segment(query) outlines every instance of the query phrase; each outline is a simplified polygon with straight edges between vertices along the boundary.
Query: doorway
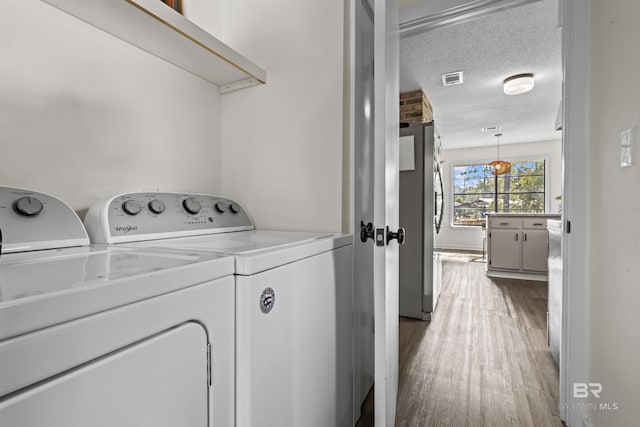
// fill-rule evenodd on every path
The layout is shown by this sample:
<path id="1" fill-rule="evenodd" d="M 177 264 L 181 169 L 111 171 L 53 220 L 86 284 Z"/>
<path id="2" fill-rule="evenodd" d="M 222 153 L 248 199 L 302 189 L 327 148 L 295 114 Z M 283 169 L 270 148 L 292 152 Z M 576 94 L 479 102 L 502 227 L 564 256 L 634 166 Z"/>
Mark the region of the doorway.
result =
<path id="1" fill-rule="evenodd" d="M 585 178 L 588 170 L 585 152 L 582 148 L 586 139 L 584 107 L 586 105 L 587 81 L 586 77 L 588 28 L 588 6 L 571 0 L 560 2 L 560 22 L 562 29 L 564 83 L 563 88 L 563 103 L 565 107 L 562 114 L 564 128 L 563 139 L 563 223 L 571 222 L 573 233 L 563 235 L 564 271 L 564 294 L 570 297 L 564 299 L 563 334 L 571 344 L 563 343 L 566 370 L 561 374 L 561 401 L 567 406 L 576 401 L 569 395 L 567 387 L 562 385 L 584 380 L 586 369 L 585 356 L 586 352 L 585 337 L 585 308 L 586 294 L 579 284 L 584 283 L 585 274 L 586 198 Z M 580 410 L 562 414 L 567 423 L 576 424 L 582 418 Z M 433 10 L 430 18 L 436 17 L 443 11 Z M 571 360 L 571 364 L 567 365 L 565 360 Z M 572 314 L 566 315 L 569 310 Z"/>
<path id="2" fill-rule="evenodd" d="M 560 362 L 560 416 L 570 425 L 578 425 L 585 414 L 580 409 L 568 411 L 567 407 L 579 408 L 579 401 L 571 395 L 571 384 L 586 380 L 586 298 L 584 286 L 586 279 L 586 228 L 587 196 L 586 187 L 588 172 L 585 144 L 588 139 L 586 132 L 585 113 L 587 87 L 589 24 L 589 5 L 582 2 L 560 1 L 558 11 L 558 27 L 561 32 L 562 54 L 562 71 L 563 75 L 561 121 L 563 126 L 562 143 L 562 220 L 565 227 L 562 241 L 563 265 L 563 288 L 562 331 L 563 338 Z M 432 10 L 426 21 L 451 18 L 450 12 L 457 8 L 446 10 Z M 494 5 L 519 2 L 485 2 Z M 465 19 L 474 14 L 470 12 Z"/>
<path id="3" fill-rule="evenodd" d="M 503 151 L 510 162 L 549 158 L 546 164 L 553 173 L 544 172 L 552 178 L 546 185 L 543 211 L 554 213 L 556 209 L 554 197 L 560 195 L 562 176 L 561 136 L 552 125 L 561 101 L 562 74 L 557 1 L 543 0 L 498 10 L 477 11 L 473 19 L 464 13 L 454 25 L 449 14 L 447 25 L 430 27 L 427 32 L 417 32 L 415 24 L 401 44 L 401 92 L 424 89 L 434 108 L 435 125 L 442 137 L 446 195 L 445 210 L 448 214 L 439 240 L 445 250 L 482 251 L 484 230 L 478 225 L 484 218 L 471 221 L 465 215 L 476 210 L 482 215 L 482 203 L 490 198 L 460 184 L 456 174 L 474 165 L 482 166 L 496 159 L 494 134 L 500 133 L 509 145 Z M 496 346 L 483 355 L 481 351 L 463 360 L 476 360 L 468 366 L 478 368 L 490 354 L 501 354 L 499 342 L 505 342 L 504 336 L 487 341 L 481 329 L 487 315 L 477 307 L 482 307 L 483 301 L 475 301 L 472 297 L 485 298 L 472 293 L 466 302 L 469 312 L 463 325 L 436 328 L 435 336 L 425 335 L 436 342 L 444 331 L 461 331 L 472 342 Z M 535 91 L 525 95 L 510 97 L 502 93 L 502 80 L 520 72 L 533 72 L 539 79 Z M 513 331 L 524 332 L 526 323 L 546 324 L 546 284 L 544 303 L 539 299 L 529 302 L 538 309 L 536 316 L 514 327 Z M 502 290 L 505 305 L 514 301 L 506 295 L 516 294 L 517 283 L 496 283 L 493 288 Z M 555 373 L 555 412 L 547 415 L 558 417 L 558 369 L 547 360 L 540 364 Z M 466 278 L 476 282 L 480 290 L 485 280 L 481 266 L 477 266 L 475 275 Z M 460 319 L 454 307 L 448 310 L 444 304 L 440 314 Z M 514 371 L 506 369 L 499 371 L 507 385 Z M 455 73 L 460 74 L 457 84 L 453 84 L 444 77 Z M 434 360 L 439 348 L 447 349 L 444 341 L 433 349 Z M 447 272 L 445 267 L 444 294 L 452 284 L 446 282 Z M 459 267 L 464 270 L 461 264 L 446 262 L 448 268 Z M 428 369 L 438 370 L 438 363 L 432 366 L 429 360 Z M 476 330 L 464 329 L 471 323 L 475 324 Z M 511 207 L 519 206 L 516 194 Z M 465 299 L 459 294 L 457 301 L 461 305 Z M 546 328 L 538 328 L 538 333 L 545 335 Z M 443 394 L 451 394 L 453 389 L 443 389 Z M 514 318 L 505 316 L 505 324 Z M 439 314 L 436 310 L 434 317 L 437 323 Z M 523 365 L 532 364 L 524 358 Z M 537 343 L 546 344 L 544 338 Z"/>
<path id="4" fill-rule="evenodd" d="M 586 273 L 585 263 L 586 257 L 586 187 L 588 168 L 584 144 L 588 139 L 586 133 L 585 112 L 587 89 L 587 84 L 589 25 L 589 5 L 583 2 L 564 1 L 560 2 L 560 21 L 562 25 L 563 63 L 564 84 L 563 89 L 563 198 L 563 223 L 571 222 L 572 234 L 565 233 L 563 238 L 564 272 L 563 283 L 565 296 L 563 311 L 563 335 L 570 338 L 562 345 L 565 349 L 563 359 L 572 361 L 561 374 L 561 401 L 566 405 L 577 403 L 569 394 L 566 387 L 562 391 L 562 383 L 567 385 L 575 381 L 583 381 L 586 377 L 586 295 L 582 285 L 585 281 Z M 563 418 L 571 425 L 577 425 L 584 413 L 577 410 L 570 413 L 564 413 Z M 438 15 L 439 11 L 432 11 L 433 16 Z M 499 0 L 486 3 L 500 3 Z"/>

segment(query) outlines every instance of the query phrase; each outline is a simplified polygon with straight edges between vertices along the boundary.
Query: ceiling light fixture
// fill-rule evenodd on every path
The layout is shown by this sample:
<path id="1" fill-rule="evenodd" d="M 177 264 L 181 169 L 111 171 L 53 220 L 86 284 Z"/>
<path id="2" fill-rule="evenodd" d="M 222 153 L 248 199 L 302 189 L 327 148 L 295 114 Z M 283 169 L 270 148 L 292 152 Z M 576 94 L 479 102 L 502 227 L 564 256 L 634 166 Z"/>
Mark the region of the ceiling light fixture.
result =
<path id="1" fill-rule="evenodd" d="M 505 174 L 511 172 L 511 164 L 512 163 L 500 160 L 499 151 L 499 138 L 503 134 L 499 133 L 494 135 L 497 139 L 497 160 L 494 161 L 488 164 L 488 166 L 493 175 L 497 176 Z"/>
<path id="2" fill-rule="evenodd" d="M 503 82 L 503 90 L 506 95 L 515 95 L 522 94 L 528 92 L 534 88 L 534 75 L 531 73 L 524 73 L 511 76 L 507 78 Z"/>

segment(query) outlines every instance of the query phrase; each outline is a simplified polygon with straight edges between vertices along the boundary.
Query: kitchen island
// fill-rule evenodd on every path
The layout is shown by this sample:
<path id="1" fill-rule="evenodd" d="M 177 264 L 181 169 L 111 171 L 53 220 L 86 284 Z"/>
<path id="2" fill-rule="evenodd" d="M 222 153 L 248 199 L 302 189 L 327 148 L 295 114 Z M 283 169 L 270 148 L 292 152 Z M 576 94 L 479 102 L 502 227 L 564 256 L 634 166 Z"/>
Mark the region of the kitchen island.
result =
<path id="1" fill-rule="evenodd" d="M 490 277 L 497 277 L 543 281 L 547 280 L 548 235 L 547 226 L 547 219 L 560 219 L 560 214 L 539 213 L 541 214 L 486 213 L 486 233 L 488 254 L 486 268 L 486 275 Z"/>

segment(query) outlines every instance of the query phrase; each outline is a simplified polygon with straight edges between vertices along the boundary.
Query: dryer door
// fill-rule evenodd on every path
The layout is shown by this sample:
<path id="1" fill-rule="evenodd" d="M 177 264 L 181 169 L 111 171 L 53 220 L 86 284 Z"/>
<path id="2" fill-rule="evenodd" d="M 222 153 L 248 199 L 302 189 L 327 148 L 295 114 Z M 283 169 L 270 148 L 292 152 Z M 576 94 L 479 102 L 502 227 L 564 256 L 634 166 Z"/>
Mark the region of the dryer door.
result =
<path id="1" fill-rule="evenodd" d="M 76 426 L 80 427 L 147 426 L 207 426 L 208 414 L 207 343 L 206 332 L 201 325 L 189 322 L 143 340 L 18 393 L 0 404 L 0 418 L 5 426 Z M 61 345 L 73 345 L 73 343 L 61 343 Z"/>

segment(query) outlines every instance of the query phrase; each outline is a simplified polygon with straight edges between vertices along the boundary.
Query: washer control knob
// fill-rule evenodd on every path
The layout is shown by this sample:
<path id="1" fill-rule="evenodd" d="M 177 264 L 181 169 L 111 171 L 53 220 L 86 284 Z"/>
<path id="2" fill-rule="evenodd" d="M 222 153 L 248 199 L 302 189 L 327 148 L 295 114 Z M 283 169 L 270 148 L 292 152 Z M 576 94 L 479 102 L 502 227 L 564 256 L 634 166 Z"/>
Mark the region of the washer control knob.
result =
<path id="1" fill-rule="evenodd" d="M 219 201 L 215 203 L 215 209 L 220 213 L 224 213 L 227 209 L 227 205 L 225 202 Z"/>
<path id="2" fill-rule="evenodd" d="M 15 202 L 14 207 L 15 211 L 20 215 L 25 216 L 36 216 L 41 213 L 43 209 L 43 205 L 41 201 L 34 197 L 22 197 Z"/>
<path id="3" fill-rule="evenodd" d="M 140 213 L 142 209 L 141 205 L 136 201 L 134 200 L 127 200 L 122 204 L 122 208 L 125 213 L 129 215 L 136 215 Z"/>
<path id="4" fill-rule="evenodd" d="M 151 212 L 155 214 L 160 214 L 164 212 L 166 207 L 165 206 L 164 202 L 158 199 L 153 199 L 155 200 L 151 200 L 148 204 L 148 207 Z"/>
<path id="5" fill-rule="evenodd" d="M 189 197 L 185 199 L 182 202 L 184 209 L 190 214 L 196 215 L 201 209 L 201 205 L 195 197 Z"/>
<path id="6" fill-rule="evenodd" d="M 231 203 L 230 205 L 230 209 L 233 214 L 235 214 L 239 213 L 241 209 L 239 205 L 235 203 Z"/>

